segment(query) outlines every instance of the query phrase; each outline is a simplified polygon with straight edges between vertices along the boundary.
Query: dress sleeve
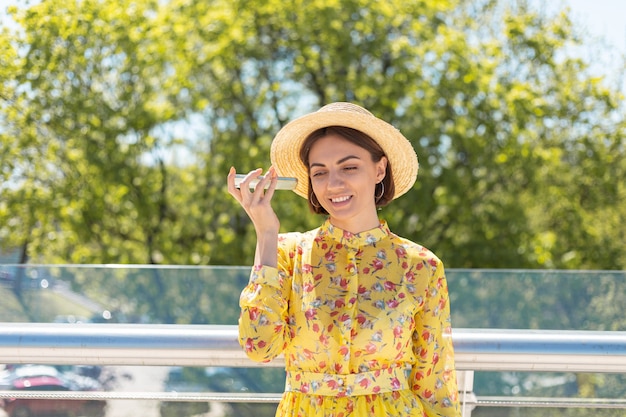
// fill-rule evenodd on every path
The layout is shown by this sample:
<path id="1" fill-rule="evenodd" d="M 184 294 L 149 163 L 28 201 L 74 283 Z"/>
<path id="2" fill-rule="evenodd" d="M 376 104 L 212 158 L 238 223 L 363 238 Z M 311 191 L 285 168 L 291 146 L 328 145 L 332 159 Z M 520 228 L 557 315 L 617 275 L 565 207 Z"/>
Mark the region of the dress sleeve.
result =
<path id="1" fill-rule="evenodd" d="M 434 272 L 430 277 L 429 283 L 425 293 L 423 306 L 416 315 L 416 330 L 413 336 L 413 348 L 416 359 L 416 363 L 413 369 L 413 389 L 420 398 L 425 409 L 427 417 L 448 417 L 461 416 L 454 360 L 454 354 L 451 333 L 449 298 L 443 263 L 436 258 L 428 263 L 433 267 Z"/>
<path id="2" fill-rule="evenodd" d="M 240 304 L 241 312 L 238 325 L 239 333 L 239 342 L 250 359 L 260 362 L 266 362 L 270 361 L 283 352 L 287 344 L 289 332 L 288 319 L 288 299 L 291 286 L 291 268 L 289 264 L 290 256 L 284 256 L 284 251 L 279 248 L 278 264 L 277 268 L 259 265 L 252 269 L 249 283 L 243 290 L 240 297 Z"/>

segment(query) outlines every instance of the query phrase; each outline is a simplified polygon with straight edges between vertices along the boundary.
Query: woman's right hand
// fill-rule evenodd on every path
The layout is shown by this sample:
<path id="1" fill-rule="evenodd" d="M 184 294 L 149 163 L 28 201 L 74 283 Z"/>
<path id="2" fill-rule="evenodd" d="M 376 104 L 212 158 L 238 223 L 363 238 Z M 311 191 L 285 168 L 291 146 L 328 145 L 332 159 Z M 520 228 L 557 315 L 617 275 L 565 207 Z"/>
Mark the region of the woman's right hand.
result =
<path id="1" fill-rule="evenodd" d="M 249 185 L 251 181 L 261 176 L 262 172 L 260 168 L 249 172 L 242 181 L 238 189 L 235 185 L 235 179 L 236 171 L 234 167 L 231 167 L 227 179 L 229 193 L 239 202 L 253 223 L 257 234 L 257 238 L 260 239 L 267 234 L 278 234 L 280 226 L 279 220 L 271 205 L 271 201 L 277 184 L 277 175 L 273 167 L 270 167 L 263 179 L 260 180 L 254 189 L 250 189 Z M 269 184 L 268 189 L 264 188 Z"/>

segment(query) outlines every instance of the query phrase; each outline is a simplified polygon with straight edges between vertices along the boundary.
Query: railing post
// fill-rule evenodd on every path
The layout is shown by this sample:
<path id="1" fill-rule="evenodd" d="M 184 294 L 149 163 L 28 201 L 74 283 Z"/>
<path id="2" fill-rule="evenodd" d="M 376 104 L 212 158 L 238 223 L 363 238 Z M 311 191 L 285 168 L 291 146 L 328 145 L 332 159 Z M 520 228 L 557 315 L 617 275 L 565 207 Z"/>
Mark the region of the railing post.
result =
<path id="1" fill-rule="evenodd" d="M 464 370 L 466 371 L 457 371 L 457 377 L 459 394 L 459 398 L 461 405 L 461 410 L 462 412 L 461 417 L 471 417 L 472 412 L 477 403 L 477 398 L 473 391 L 474 371 Z"/>

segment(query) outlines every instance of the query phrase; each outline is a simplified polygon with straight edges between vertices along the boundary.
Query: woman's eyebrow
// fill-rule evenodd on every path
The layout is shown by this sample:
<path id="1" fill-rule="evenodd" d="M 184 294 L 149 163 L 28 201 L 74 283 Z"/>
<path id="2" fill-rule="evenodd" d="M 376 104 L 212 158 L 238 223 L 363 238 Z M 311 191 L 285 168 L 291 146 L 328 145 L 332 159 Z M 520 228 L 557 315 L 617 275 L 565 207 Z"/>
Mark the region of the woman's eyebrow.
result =
<path id="1" fill-rule="evenodd" d="M 340 164 L 345 162 L 351 159 L 360 159 L 358 156 L 354 155 L 349 155 L 347 156 L 342 158 L 337 161 L 336 164 Z M 315 162 L 310 164 L 310 168 L 313 167 L 325 167 L 325 164 L 319 163 L 315 163 Z"/>
<path id="2" fill-rule="evenodd" d="M 350 159 L 361 159 L 358 156 L 354 155 L 349 155 L 337 161 L 337 164 L 341 164 L 341 163 L 345 162 Z"/>

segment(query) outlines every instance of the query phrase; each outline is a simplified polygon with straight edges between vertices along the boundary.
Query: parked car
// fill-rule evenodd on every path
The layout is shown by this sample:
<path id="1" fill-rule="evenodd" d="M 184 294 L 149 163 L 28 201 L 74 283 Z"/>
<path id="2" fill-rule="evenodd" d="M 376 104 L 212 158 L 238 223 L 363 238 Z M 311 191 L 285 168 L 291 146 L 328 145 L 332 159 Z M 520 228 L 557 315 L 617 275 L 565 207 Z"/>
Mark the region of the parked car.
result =
<path id="1" fill-rule="evenodd" d="M 14 276 L 11 272 L 4 270 L 0 270 L 0 284 L 2 284 L 9 287 L 12 287 L 14 282 Z"/>
<path id="2" fill-rule="evenodd" d="M 91 378 L 59 372 L 56 368 L 49 366 L 40 366 L 35 365 L 18 367 L 12 370 L 10 374 L 3 377 L 3 384 L 8 390 L 25 391 L 56 391 L 60 392 L 75 391 L 92 391 L 99 390 L 99 383 Z M 106 409 L 106 401 L 102 400 L 81 399 L 77 400 L 65 399 L 43 399 L 10 398 L 2 400 L 2 407 L 10 417 L 42 417 L 54 416 L 63 417 L 67 416 L 78 417 L 104 417 Z"/>

